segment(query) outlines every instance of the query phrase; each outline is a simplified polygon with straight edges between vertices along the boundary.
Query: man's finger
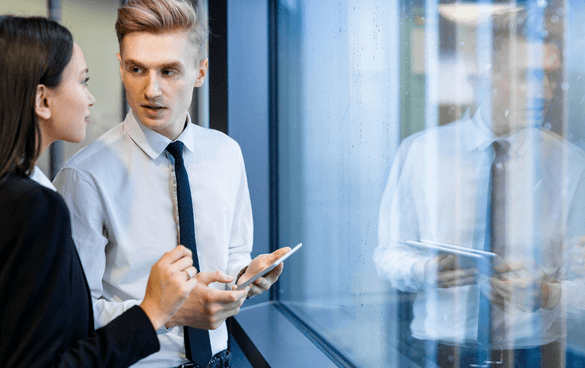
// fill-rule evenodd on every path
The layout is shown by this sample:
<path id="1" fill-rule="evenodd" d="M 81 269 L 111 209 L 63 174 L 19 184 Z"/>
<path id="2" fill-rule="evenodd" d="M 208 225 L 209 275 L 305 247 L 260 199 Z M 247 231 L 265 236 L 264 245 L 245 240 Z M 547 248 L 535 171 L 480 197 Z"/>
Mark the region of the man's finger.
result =
<path id="1" fill-rule="evenodd" d="M 444 271 L 439 273 L 438 276 L 439 281 L 446 282 L 451 282 L 451 281 L 463 278 L 471 277 L 476 275 L 476 271 L 477 270 L 469 268 L 471 269 L 465 269 L 450 271 Z"/>
<path id="2" fill-rule="evenodd" d="M 438 268 L 439 272 L 447 270 L 452 270 L 456 269 L 457 264 L 456 263 L 456 257 L 453 255 L 450 255 L 446 256 L 440 256 L 438 262 Z"/>
<path id="3" fill-rule="evenodd" d="M 290 251 L 292 249 L 289 247 L 282 247 L 284 248 L 280 248 L 270 254 L 273 256 L 274 256 L 274 260 L 275 260 L 281 257 Z"/>
<path id="4" fill-rule="evenodd" d="M 494 278 L 490 278 L 490 282 L 495 291 L 505 299 L 509 299 L 509 298 L 512 294 L 514 291 L 514 285 L 508 281 L 504 281 Z"/>
<path id="5" fill-rule="evenodd" d="M 444 281 L 440 282 L 440 286 L 444 288 L 453 287 L 460 287 L 475 284 L 477 281 L 475 276 L 465 276 L 467 277 L 463 277 L 452 279 L 447 280 L 449 281 Z"/>
<path id="6" fill-rule="evenodd" d="M 224 272 L 220 271 L 216 271 L 214 272 L 199 272 L 197 276 L 199 282 L 200 282 L 204 283 L 208 285 L 213 282 L 228 283 L 232 281 L 233 281 L 233 277 L 224 273 Z"/>
<path id="7" fill-rule="evenodd" d="M 160 258 L 166 262 L 171 264 L 183 257 L 187 256 L 192 257 L 192 252 L 187 248 L 181 245 L 179 245 L 172 250 L 164 254 L 164 255 Z"/>
<path id="8" fill-rule="evenodd" d="M 274 283 L 278 278 L 282 272 L 284 267 L 284 266 L 283 262 L 276 267 L 261 278 L 263 278 L 267 279 L 270 284 Z M 268 287 L 270 286 L 269 284 Z"/>
<path id="9" fill-rule="evenodd" d="M 203 286 L 203 287 L 207 288 L 208 299 L 212 301 L 223 305 L 227 305 L 229 304 L 245 298 L 249 289 L 248 286 L 242 290 L 234 290 L 236 289 L 228 290 L 219 290 L 211 288 L 207 285 Z M 193 278 L 197 279 L 198 275 Z M 201 282 L 201 280 L 199 279 L 196 281 Z"/>
<path id="10" fill-rule="evenodd" d="M 503 273 L 518 271 L 525 269 L 526 267 L 525 263 L 522 261 L 519 261 L 515 262 L 505 263 L 494 267 L 498 272 Z"/>
<path id="11" fill-rule="evenodd" d="M 192 266 L 193 265 L 193 261 L 192 257 L 189 257 L 185 256 L 172 263 L 171 265 L 171 269 L 175 272 L 179 272 L 184 270 Z M 194 275 L 197 273 L 195 271 Z"/>

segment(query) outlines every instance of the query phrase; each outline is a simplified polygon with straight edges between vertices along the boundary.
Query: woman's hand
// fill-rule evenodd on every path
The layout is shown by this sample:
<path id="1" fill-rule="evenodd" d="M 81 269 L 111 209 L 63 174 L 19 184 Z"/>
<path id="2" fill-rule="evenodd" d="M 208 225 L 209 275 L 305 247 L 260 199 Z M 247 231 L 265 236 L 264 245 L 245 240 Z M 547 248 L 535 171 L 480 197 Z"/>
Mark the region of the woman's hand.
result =
<path id="1" fill-rule="evenodd" d="M 197 272 L 193 264 L 192 252 L 184 246 L 180 245 L 171 251 L 166 253 L 159 261 L 152 266 L 148 282 L 144 299 L 140 306 L 145 312 L 151 321 L 155 330 L 161 328 L 179 309 L 197 283 L 197 278 L 194 277 Z"/>

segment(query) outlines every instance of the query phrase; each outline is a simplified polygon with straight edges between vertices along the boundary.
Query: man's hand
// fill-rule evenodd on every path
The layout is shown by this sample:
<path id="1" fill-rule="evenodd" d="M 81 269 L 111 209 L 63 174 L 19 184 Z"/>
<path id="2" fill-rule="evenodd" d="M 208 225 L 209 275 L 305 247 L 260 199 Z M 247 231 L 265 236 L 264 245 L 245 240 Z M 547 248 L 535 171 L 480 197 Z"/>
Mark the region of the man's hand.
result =
<path id="1" fill-rule="evenodd" d="M 239 313 L 240 308 L 244 302 L 249 291 L 249 286 L 240 291 L 224 290 L 217 290 L 209 287 L 209 284 L 214 282 L 227 283 L 234 281 L 232 277 L 220 271 L 214 272 L 200 272 L 195 277 L 198 281 L 196 286 L 191 292 L 188 298 L 170 321 L 164 325 L 168 328 L 178 326 L 188 326 L 201 329 L 213 330 L 218 328 L 226 319 Z"/>
<path id="2" fill-rule="evenodd" d="M 151 321 L 155 330 L 163 326 L 179 309 L 181 305 L 188 297 L 190 293 L 197 283 L 196 277 L 190 277 L 195 275 L 197 271 L 193 266 L 192 252 L 184 246 L 179 245 L 171 251 L 166 253 L 159 261 L 152 266 L 147 285 L 144 299 L 140 306 L 145 312 Z"/>
<path id="3" fill-rule="evenodd" d="M 523 312 L 533 312 L 547 305 L 549 294 L 549 283 L 557 282 L 550 277 L 534 262 L 530 262 L 529 266 L 524 262 L 515 262 L 499 265 L 494 268 L 500 273 L 500 276 L 490 278 L 490 282 L 493 288 L 492 303 L 505 308 L 503 300 Z"/>
<path id="4" fill-rule="evenodd" d="M 461 269 L 458 268 L 458 258 L 454 255 L 444 255 L 433 258 L 426 262 L 425 267 L 425 282 L 430 285 L 441 288 L 446 288 L 459 287 L 476 283 L 477 270 L 473 268 Z"/>
<path id="5" fill-rule="evenodd" d="M 271 264 L 291 250 L 291 247 L 283 247 L 270 254 L 265 254 L 257 256 L 248 266 L 245 273 L 241 275 L 237 282 L 238 285 L 253 277 L 256 273 L 270 266 Z M 259 278 L 250 285 L 250 289 L 247 296 L 250 297 L 261 294 L 263 292 L 268 290 L 278 279 L 283 270 L 284 265 L 283 262 L 265 275 Z M 237 288 L 236 284 L 233 289 Z"/>

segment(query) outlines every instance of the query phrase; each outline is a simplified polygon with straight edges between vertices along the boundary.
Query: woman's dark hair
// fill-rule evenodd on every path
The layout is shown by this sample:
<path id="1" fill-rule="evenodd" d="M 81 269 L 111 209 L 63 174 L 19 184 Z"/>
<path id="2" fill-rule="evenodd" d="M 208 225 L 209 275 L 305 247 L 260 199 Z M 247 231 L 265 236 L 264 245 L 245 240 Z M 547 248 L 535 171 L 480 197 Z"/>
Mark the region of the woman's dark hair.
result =
<path id="1" fill-rule="evenodd" d="M 73 39 L 71 34 L 66 28 L 55 22 L 42 17 L 17 17 L 3 14 L 0 18 L 0 179 L 8 172 L 12 172 L 26 175 L 30 174 L 39 155 L 41 141 L 39 124 L 34 109 L 36 91 L 39 83 L 53 89 L 59 85 L 64 70 L 70 61 L 73 50 Z"/>

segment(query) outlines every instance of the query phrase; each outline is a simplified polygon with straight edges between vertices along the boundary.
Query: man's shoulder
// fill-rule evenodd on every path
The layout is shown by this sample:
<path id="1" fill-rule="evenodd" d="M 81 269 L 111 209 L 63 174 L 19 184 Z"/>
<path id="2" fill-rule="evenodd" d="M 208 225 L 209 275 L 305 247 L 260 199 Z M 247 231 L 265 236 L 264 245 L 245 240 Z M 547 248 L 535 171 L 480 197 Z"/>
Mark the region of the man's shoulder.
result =
<path id="1" fill-rule="evenodd" d="M 585 161 L 585 151 L 581 148 L 564 137 L 561 136 L 556 133 L 546 129 L 539 129 L 540 132 L 547 147 L 571 156 L 580 161 Z"/>
<path id="2" fill-rule="evenodd" d="M 567 163 L 573 167 L 573 169 L 577 168 L 584 172 L 585 168 L 585 151 L 565 138 L 549 130 L 543 129 L 539 129 L 540 132 L 543 138 L 543 142 L 545 143 L 545 148 L 549 151 L 547 155 L 554 155 L 558 161 L 563 158 L 555 156 L 563 156 L 567 158 Z"/>
<path id="3" fill-rule="evenodd" d="M 203 138 L 207 139 L 212 140 L 216 143 L 233 144 L 237 144 L 234 139 L 229 136 L 221 131 L 210 128 L 206 128 L 195 124 L 193 124 L 194 128 L 193 131 L 196 138 Z"/>
<path id="4" fill-rule="evenodd" d="M 66 169 L 88 169 L 97 165 L 108 165 L 107 157 L 113 152 L 120 151 L 127 142 L 126 135 L 124 128 L 123 123 L 119 123 L 103 134 L 93 142 L 75 153 L 66 163 L 63 168 Z"/>
<path id="5" fill-rule="evenodd" d="M 408 149 L 412 147 L 425 147 L 430 148 L 429 144 L 437 143 L 437 148 L 454 148 L 453 143 L 464 139 L 468 136 L 467 132 L 473 125 L 473 121 L 469 119 L 463 119 L 443 125 L 431 127 L 413 134 L 407 137 L 401 142 L 401 146 Z"/>
<path id="6" fill-rule="evenodd" d="M 196 125 L 195 124 L 193 131 L 194 136 L 198 146 L 203 148 L 209 152 L 222 152 L 230 154 L 237 154 L 241 155 L 241 150 L 239 145 L 233 138 L 222 132 L 214 129 L 206 128 Z"/>

